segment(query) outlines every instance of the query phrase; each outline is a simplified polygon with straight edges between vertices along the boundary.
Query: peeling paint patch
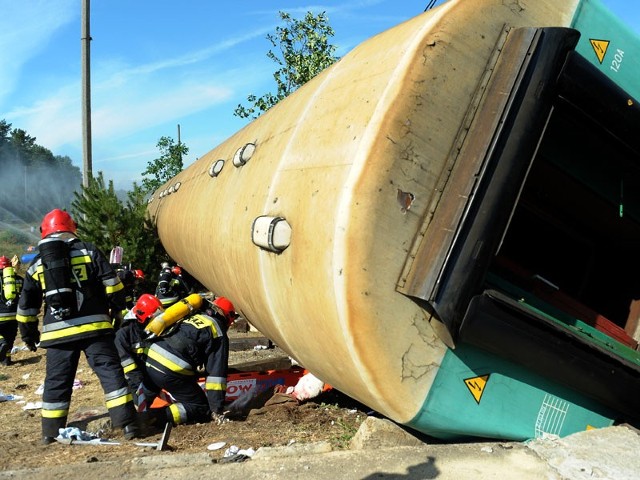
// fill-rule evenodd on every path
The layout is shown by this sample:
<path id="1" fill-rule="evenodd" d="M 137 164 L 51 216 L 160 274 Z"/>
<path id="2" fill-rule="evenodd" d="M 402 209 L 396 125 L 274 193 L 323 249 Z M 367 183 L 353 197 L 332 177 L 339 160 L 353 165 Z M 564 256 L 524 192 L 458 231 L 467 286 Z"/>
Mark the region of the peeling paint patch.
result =
<path id="1" fill-rule="evenodd" d="M 398 188 L 397 191 L 397 201 L 401 208 L 401 213 L 406 214 L 411 207 L 415 199 L 415 195 L 410 192 L 405 192 Z"/>

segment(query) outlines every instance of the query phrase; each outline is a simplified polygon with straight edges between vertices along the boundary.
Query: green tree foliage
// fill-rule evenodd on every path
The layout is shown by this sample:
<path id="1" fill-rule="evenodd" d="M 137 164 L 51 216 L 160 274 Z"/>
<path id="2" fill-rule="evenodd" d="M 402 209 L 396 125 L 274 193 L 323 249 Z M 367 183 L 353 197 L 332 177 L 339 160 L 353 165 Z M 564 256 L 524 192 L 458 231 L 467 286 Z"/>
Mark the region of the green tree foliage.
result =
<path id="1" fill-rule="evenodd" d="M 89 187 L 81 187 L 81 192 L 75 194 L 75 198 L 72 204 L 72 214 L 78 225 L 77 233 L 80 238 L 92 242 L 108 256 L 113 247 L 120 246 L 124 249 L 123 263 L 130 264 L 132 268 L 143 270 L 148 278 L 158 278 L 160 263 L 169 259 L 158 238 L 154 228 L 146 218 L 146 193 L 143 188 L 134 183 L 133 188 L 127 195 L 127 199 L 124 203 L 117 197 L 112 181 L 105 183 L 103 172 L 99 172 L 98 177 L 89 179 Z"/>
<path id="2" fill-rule="evenodd" d="M 143 188 L 134 183 L 133 188 L 127 195 L 127 199 L 124 210 L 123 222 L 126 226 L 125 240 L 120 244 L 124 249 L 126 261 L 133 263 L 133 268 L 140 268 L 148 274 L 147 278 L 154 279 L 158 277 L 160 270 L 160 264 L 164 261 L 172 262 L 161 243 L 153 224 L 146 216 L 147 200 L 148 194 Z"/>
<path id="3" fill-rule="evenodd" d="M 333 36 L 334 32 L 324 11 L 318 15 L 308 12 L 302 20 L 292 18 L 290 14 L 280 11 L 279 16 L 284 22 L 284 26 L 277 26 L 274 34 L 268 34 L 267 38 L 279 52 L 275 53 L 270 49 L 266 56 L 280 66 L 273 74 L 278 89 L 275 94 L 267 93 L 259 97 L 252 94 L 246 97 L 251 106 L 247 107 L 238 105 L 233 114 L 241 118 L 256 118 L 339 59 L 334 55 L 336 47 L 329 43 L 329 38 Z"/>
<path id="4" fill-rule="evenodd" d="M 171 261 L 161 244 L 154 227 L 146 217 L 147 198 L 150 189 L 155 188 L 153 183 L 141 187 L 135 183 L 124 201 L 119 199 L 112 181 L 106 182 L 103 172 L 90 179 L 88 188 L 83 188 L 81 172 L 68 156 L 58 156 L 36 143 L 36 138 L 21 129 L 13 129 L 10 123 L 0 119 L 0 163 L 5 181 L 0 193 L 0 221 L 12 220 L 16 223 L 38 225 L 45 214 L 55 207 L 69 210 L 78 224 L 78 235 L 81 239 L 93 242 L 108 256 L 113 247 L 120 246 L 124 248 L 124 263 L 131 264 L 132 268 L 144 270 L 150 291 L 155 287 L 154 280 L 158 275 L 162 261 Z M 183 144 L 176 144 L 170 137 L 162 137 L 157 144 L 162 154 L 146 171 L 159 186 L 182 170 L 182 156 L 188 154 L 188 148 Z M 15 236 L 22 231 L 17 228 L 0 230 L 0 241 L 4 254 L 11 252 L 10 244 L 19 254 L 23 244 L 35 241 L 28 235 Z"/>
<path id="5" fill-rule="evenodd" d="M 160 157 L 155 159 L 147 164 L 147 168 L 143 173 L 142 186 L 145 192 L 152 192 L 154 191 L 180 172 L 183 168 L 183 156 L 187 155 L 189 150 L 185 144 L 180 142 L 176 143 L 171 137 L 164 136 L 158 141 L 157 146 L 161 153 Z"/>
<path id="6" fill-rule="evenodd" d="M 72 207 L 73 216 L 78 225 L 78 237 L 93 241 L 103 252 L 108 252 L 115 246 L 120 244 L 125 233 L 125 226 L 121 220 L 123 207 L 115 192 L 112 180 L 106 186 L 103 173 L 99 172 L 97 177 L 90 178 L 88 187 L 82 189 L 81 193 L 76 192 Z"/>
<path id="7" fill-rule="evenodd" d="M 36 138 L 28 134 L 25 130 L 14 128 L 5 120 L 0 120 L 0 165 L 4 180 L 3 187 L 0 191 L 0 220 L 14 222 L 19 218 L 22 222 L 33 223 L 38 222 L 46 212 L 55 207 L 68 209 L 73 199 L 73 192 L 80 188 L 82 177 L 80 169 L 74 166 L 69 157 L 55 155 L 48 149 L 36 143 Z"/>

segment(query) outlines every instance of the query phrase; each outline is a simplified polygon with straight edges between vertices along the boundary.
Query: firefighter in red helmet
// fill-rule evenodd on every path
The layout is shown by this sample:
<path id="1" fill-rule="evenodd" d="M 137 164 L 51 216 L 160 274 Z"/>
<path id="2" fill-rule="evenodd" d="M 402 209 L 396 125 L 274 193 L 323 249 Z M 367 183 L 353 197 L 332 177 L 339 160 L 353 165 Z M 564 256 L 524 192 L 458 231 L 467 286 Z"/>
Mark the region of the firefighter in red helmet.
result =
<path id="1" fill-rule="evenodd" d="M 230 300 L 225 297 L 216 297 L 212 303 L 212 305 L 218 308 L 220 313 L 224 316 L 227 322 L 227 327 L 231 326 L 238 316 L 234 306 Z"/>
<path id="2" fill-rule="evenodd" d="M 137 301 L 141 294 L 146 291 L 145 282 L 145 275 L 142 269 L 133 269 L 134 278 L 134 282 L 133 291 L 134 301 Z"/>
<path id="3" fill-rule="evenodd" d="M 154 422 L 164 423 L 169 421 L 174 424 L 207 422 L 211 420 L 222 421 L 227 378 L 229 347 L 227 331 L 230 324 L 237 316 L 230 301 L 222 302 L 223 307 L 205 302 L 202 308 L 190 312 L 159 335 L 151 338 L 144 329 L 148 323 L 164 310 L 160 299 L 153 295 L 147 294 L 141 296 L 131 314 L 126 317 L 122 327 L 117 332 L 116 343 L 124 370 L 131 387 L 137 390 L 138 411 L 152 415 L 148 408 L 154 397 L 163 390 L 169 393 L 175 401 L 160 413 L 160 418 L 154 413 Z M 204 388 L 197 382 L 202 373 L 205 377 Z M 200 372 L 200 367 L 204 367 L 204 372 Z"/>
<path id="4" fill-rule="evenodd" d="M 146 353 L 148 335 L 144 328 L 152 318 L 162 313 L 164 309 L 159 299 L 152 294 L 144 293 L 137 299 L 136 303 L 129 313 L 125 315 L 122 324 L 116 333 L 115 343 L 120 358 L 120 362 L 130 389 L 134 394 L 134 402 L 138 411 L 143 414 L 147 409 L 147 399 L 150 404 L 158 393 L 158 389 L 150 390 L 144 386 Z M 145 383 L 150 385 L 150 380 Z"/>
<path id="5" fill-rule="evenodd" d="M 79 240 L 76 235 L 77 225 L 66 211 L 55 209 L 44 216 L 41 225 L 42 240 L 38 244 L 38 253 L 28 267 L 17 311 L 17 319 L 22 339 L 33 352 L 38 346 L 47 349 L 42 411 L 42 443 L 48 444 L 53 442 L 67 422 L 74 380 L 80 356 L 83 351 L 88 362 L 98 377 L 105 393 L 106 403 L 114 428 L 122 428 L 126 440 L 139 436 L 132 395 L 128 388 L 114 343 L 114 329 L 111 319 L 111 312 L 124 310 L 123 285 L 105 256 L 94 244 Z M 38 316 L 44 300 L 44 312 L 40 334 Z"/>
<path id="6" fill-rule="evenodd" d="M 19 297 L 23 284 L 23 277 L 17 273 L 9 258 L 5 256 L 0 256 L 0 278 L 2 282 L 2 286 L 0 290 L 0 365 L 9 366 L 11 363 L 11 352 L 13 348 L 18 329 L 18 324 L 16 318 L 16 313 Z"/>
<path id="7" fill-rule="evenodd" d="M 55 209 L 44 215 L 40 228 L 41 235 L 43 239 L 51 234 L 61 232 L 67 232 L 75 234 L 78 227 L 68 212 L 59 209 Z"/>

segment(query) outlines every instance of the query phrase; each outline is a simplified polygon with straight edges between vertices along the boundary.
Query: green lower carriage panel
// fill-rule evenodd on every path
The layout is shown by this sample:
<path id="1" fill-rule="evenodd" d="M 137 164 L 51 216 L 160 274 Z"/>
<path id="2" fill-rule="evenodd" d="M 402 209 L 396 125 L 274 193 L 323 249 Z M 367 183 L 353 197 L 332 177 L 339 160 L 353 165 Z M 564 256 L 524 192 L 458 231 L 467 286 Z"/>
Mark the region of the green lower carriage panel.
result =
<path id="1" fill-rule="evenodd" d="M 581 32 L 581 38 L 575 50 L 594 64 L 598 69 L 636 99 L 640 98 L 640 87 L 637 80 L 640 70 L 640 38 L 626 23 L 611 12 L 598 0 L 582 0 L 571 26 Z"/>
<path id="2" fill-rule="evenodd" d="M 460 344 L 453 350 L 448 350 L 434 382 L 420 412 L 407 426 L 437 438 L 448 439 L 464 438 L 470 436 L 521 441 L 550 434 L 562 437 L 574 433 L 592 428 L 601 428 L 613 425 L 615 415 L 586 397 L 515 364 L 466 344 Z"/>

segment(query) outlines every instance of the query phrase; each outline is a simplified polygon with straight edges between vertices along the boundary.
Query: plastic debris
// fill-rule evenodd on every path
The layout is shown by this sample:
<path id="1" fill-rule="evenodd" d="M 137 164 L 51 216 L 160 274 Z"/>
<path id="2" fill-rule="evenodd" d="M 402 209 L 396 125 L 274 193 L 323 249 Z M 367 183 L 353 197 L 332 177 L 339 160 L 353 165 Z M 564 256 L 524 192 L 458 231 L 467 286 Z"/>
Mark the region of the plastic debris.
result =
<path id="1" fill-rule="evenodd" d="M 28 402 L 24 407 L 23 405 L 23 410 L 34 410 L 41 409 L 42 407 L 42 402 L 38 401 L 39 402 Z"/>
<path id="2" fill-rule="evenodd" d="M 239 447 L 235 445 L 231 445 L 230 447 L 225 450 L 223 457 L 231 457 L 235 455 L 242 455 L 250 457 L 254 455 L 255 452 L 253 448 L 244 449 L 240 449 Z"/>
<path id="3" fill-rule="evenodd" d="M 59 429 L 59 434 L 57 438 L 79 440 L 88 441 L 100 438 L 93 434 L 81 430 L 77 427 L 67 427 Z"/>
<path id="4" fill-rule="evenodd" d="M 324 382 L 316 377 L 312 373 L 307 373 L 301 377 L 291 394 L 297 399 L 301 401 L 307 400 L 318 396 L 322 391 L 324 387 Z"/>
<path id="5" fill-rule="evenodd" d="M 221 441 L 220 442 L 216 442 L 211 444 L 207 446 L 207 449 L 211 451 L 218 450 L 225 446 L 227 442 Z"/>
<path id="6" fill-rule="evenodd" d="M 229 463 L 234 462 L 234 463 L 246 461 L 252 457 L 242 454 L 236 454 L 229 457 L 223 457 L 220 461 L 220 463 Z"/>
<path id="7" fill-rule="evenodd" d="M 223 456 L 225 457 L 229 457 L 238 453 L 240 448 L 235 445 L 232 445 L 226 449 Z"/>
<path id="8" fill-rule="evenodd" d="M 44 391 L 44 384 L 42 384 L 36 389 L 35 394 L 38 395 L 42 395 Z"/>
<path id="9" fill-rule="evenodd" d="M 11 401 L 17 400 L 21 400 L 25 397 L 19 395 L 7 394 L 0 392 L 0 402 Z"/>
<path id="10" fill-rule="evenodd" d="M 253 448 L 245 449 L 238 449 L 240 448 L 232 444 L 225 452 L 222 459 L 219 461 L 222 463 L 238 462 L 242 462 L 251 458 L 255 454 L 255 450 Z"/>
<path id="11" fill-rule="evenodd" d="M 74 380 L 72 388 L 75 390 L 76 389 L 82 388 L 83 386 L 82 382 L 78 379 L 74 379 Z"/>

